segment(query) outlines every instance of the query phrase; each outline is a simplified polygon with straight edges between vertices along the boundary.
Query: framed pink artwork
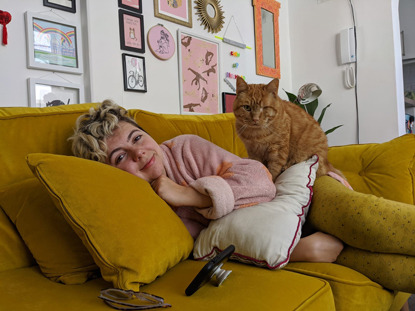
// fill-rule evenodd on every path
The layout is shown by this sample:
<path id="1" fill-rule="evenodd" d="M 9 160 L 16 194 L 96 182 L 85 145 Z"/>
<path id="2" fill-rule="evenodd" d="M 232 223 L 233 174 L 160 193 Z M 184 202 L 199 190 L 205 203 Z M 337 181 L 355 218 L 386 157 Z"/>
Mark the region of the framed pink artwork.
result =
<path id="1" fill-rule="evenodd" d="M 119 17 L 120 39 L 121 50 L 127 50 L 132 52 L 143 53 L 145 52 L 145 46 L 143 20 L 143 16 L 138 14 L 122 10 L 119 10 Z"/>
<path id="2" fill-rule="evenodd" d="M 175 42 L 174 38 L 168 30 L 163 25 L 159 24 L 154 26 L 148 31 L 147 38 L 149 48 L 153 55 L 162 60 L 168 60 L 174 55 L 175 51 Z"/>
<path id="3" fill-rule="evenodd" d="M 220 50 L 219 43 L 203 37 L 178 30 L 179 75 L 181 106 L 181 114 L 216 114 L 221 112 L 220 100 L 219 71 L 220 66 L 219 61 Z"/>
<path id="4" fill-rule="evenodd" d="M 192 6 L 191 8 L 192 0 L 154 0 L 154 15 L 157 17 L 188 27 L 192 28 Z"/>
<path id="5" fill-rule="evenodd" d="M 118 0 L 118 6 L 125 9 L 130 10 L 137 13 L 141 14 L 142 12 L 142 0 Z"/>
<path id="6" fill-rule="evenodd" d="M 222 101 L 223 113 L 233 112 L 233 102 L 234 102 L 236 98 L 236 94 L 234 93 L 222 92 Z"/>

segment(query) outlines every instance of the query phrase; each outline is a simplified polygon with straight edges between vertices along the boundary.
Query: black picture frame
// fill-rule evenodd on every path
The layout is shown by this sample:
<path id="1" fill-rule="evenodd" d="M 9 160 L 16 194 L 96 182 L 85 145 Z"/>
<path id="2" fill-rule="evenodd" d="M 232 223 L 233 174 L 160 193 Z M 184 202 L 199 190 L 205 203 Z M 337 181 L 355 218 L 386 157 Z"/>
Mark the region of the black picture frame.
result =
<path id="1" fill-rule="evenodd" d="M 56 9 L 65 11 L 73 13 L 76 13 L 76 0 L 67 0 L 65 1 L 70 2 L 70 5 L 65 5 L 56 3 L 54 0 L 43 0 L 43 5 L 49 7 Z"/>
<path id="2" fill-rule="evenodd" d="M 141 92 L 147 92 L 147 83 L 145 67 L 145 58 L 141 56 L 134 55 L 125 53 L 122 54 L 123 69 L 124 91 Z"/>
<path id="3" fill-rule="evenodd" d="M 120 46 L 122 50 L 126 50 L 132 52 L 141 53 L 145 53 L 144 27 L 144 16 L 120 9 L 119 12 L 119 19 L 120 41 Z M 127 29 L 129 34 L 125 31 Z"/>
<path id="4" fill-rule="evenodd" d="M 118 0 L 118 6 L 121 8 L 132 11 L 136 13 L 142 14 L 142 0 L 137 0 L 139 8 L 138 9 L 134 7 L 123 3 L 123 0 Z"/>

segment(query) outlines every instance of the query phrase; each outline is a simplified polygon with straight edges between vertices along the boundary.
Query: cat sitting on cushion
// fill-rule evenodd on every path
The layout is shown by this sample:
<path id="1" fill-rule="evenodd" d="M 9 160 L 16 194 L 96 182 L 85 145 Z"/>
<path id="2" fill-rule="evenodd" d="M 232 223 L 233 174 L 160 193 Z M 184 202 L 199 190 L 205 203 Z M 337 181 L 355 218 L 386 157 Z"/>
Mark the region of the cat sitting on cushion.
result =
<path id="1" fill-rule="evenodd" d="M 274 79 L 268 84 L 247 84 L 242 78 L 238 77 L 237 82 L 236 98 L 232 107 L 236 118 L 236 128 L 238 135 L 244 143 L 250 158 L 262 162 L 269 170 L 274 181 L 280 173 L 295 164 L 306 160 L 316 153 L 319 157 L 319 165 L 317 176 L 325 175 L 330 172 L 334 172 L 344 178 L 342 173 L 333 167 L 327 159 L 328 147 L 327 137 L 316 120 L 305 111 L 291 102 L 281 99 L 278 95 L 279 79 Z"/>

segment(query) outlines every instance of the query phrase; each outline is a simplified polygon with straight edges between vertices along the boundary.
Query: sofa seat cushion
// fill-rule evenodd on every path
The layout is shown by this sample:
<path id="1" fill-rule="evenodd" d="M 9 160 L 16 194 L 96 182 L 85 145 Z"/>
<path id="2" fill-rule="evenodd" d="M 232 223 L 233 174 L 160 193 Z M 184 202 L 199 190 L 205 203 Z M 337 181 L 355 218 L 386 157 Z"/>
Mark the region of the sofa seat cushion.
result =
<path id="1" fill-rule="evenodd" d="M 318 263 L 294 262 L 287 265 L 284 270 L 295 272 L 322 279 L 326 280 L 331 286 L 335 298 L 336 311 L 363 310 L 368 310 L 385 311 L 389 310 L 396 294 L 392 291 L 386 290 L 381 286 L 362 274 L 354 270 L 340 265 L 328 263 Z"/>
<path id="2" fill-rule="evenodd" d="M 168 310 L 198 310 L 203 311 L 231 309 L 243 311 L 259 310 L 263 311 L 288 310 L 325 311 L 334 310 L 334 303 L 331 289 L 326 281 L 320 279 L 282 270 L 274 271 L 232 262 L 225 263 L 224 268 L 232 270 L 231 274 L 219 288 L 212 283 L 207 283 L 194 294 L 189 297 L 184 294 L 186 288 L 194 277 L 206 263 L 189 260 L 180 263 L 152 283 L 142 287 L 143 291 L 163 297 L 173 307 Z M 2 301 L 1 306 L 8 310 L 30 311 L 37 310 L 47 311 L 52 310 L 72 310 L 105 311 L 112 310 L 105 303 L 98 298 L 100 290 L 111 287 L 111 284 L 106 282 L 102 279 L 91 280 L 81 285 L 64 285 L 51 282 L 41 274 L 37 267 L 31 267 L 0 273 L 0 290 L 2 294 Z"/>
<path id="3" fill-rule="evenodd" d="M 354 190 L 364 193 L 370 194 L 405 203 L 415 204 L 415 190 L 413 181 L 415 180 L 415 134 L 408 134 L 381 144 L 374 144 L 352 145 L 333 147 L 329 148 L 328 159 L 333 165 L 344 173 Z"/>
<path id="4" fill-rule="evenodd" d="M 236 134 L 235 123 L 235 118 L 232 113 L 228 113 L 213 115 L 186 115 L 164 114 L 159 114 L 136 109 L 129 110 L 129 115 L 134 118 L 137 123 L 146 131 L 159 143 L 161 143 L 182 134 L 194 134 L 212 142 L 226 150 L 231 152 L 241 157 L 247 157 L 247 153 L 243 143 Z"/>
<path id="5" fill-rule="evenodd" d="M 38 178 L 46 188 L 54 201 L 56 206 L 83 242 L 99 267 L 104 278 L 112 283 L 115 288 L 138 290 L 142 284 L 150 283 L 178 263 L 188 257 L 193 247 L 193 239 L 180 219 L 164 201 L 155 193 L 147 182 L 131 174 L 106 164 L 70 156 L 46 154 L 31 154 L 27 156 L 29 164 Z"/>

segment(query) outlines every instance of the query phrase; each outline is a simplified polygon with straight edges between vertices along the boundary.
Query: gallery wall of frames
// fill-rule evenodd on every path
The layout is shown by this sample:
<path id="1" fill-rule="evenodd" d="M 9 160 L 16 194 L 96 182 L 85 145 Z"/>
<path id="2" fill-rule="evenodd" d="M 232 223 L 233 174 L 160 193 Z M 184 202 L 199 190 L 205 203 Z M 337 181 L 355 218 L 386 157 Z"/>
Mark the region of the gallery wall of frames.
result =
<path id="1" fill-rule="evenodd" d="M 283 79 L 285 73 L 288 86 L 290 81 L 288 66 L 279 60 L 285 53 L 285 44 L 279 44 L 286 36 L 279 31 L 279 25 L 287 23 L 281 16 L 280 2 L 273 0 L 239 0 L 238 11 L 231 0 L 113 0 L 104 2 L 96 0 L 81 1 L 71 0 L 21 0 L 31 5 L 17 5 L 15 1 L 6 0 L 11 5 L 0 9 L 12 11 L 13 20 L 8 26 L 8 45 L 0 47 L 0 53 L 16 49 L 18 28 L 13 24 L 23 20 L 25 26 L 23 48 L 26 57 L 19 62 L 24 64 L 24 87 L 19 80 L 20 86 L 26 89 L 27 101 L 15 103 L 6 100 L 16 95 L 5 94 L 0 106 L 23 105 L 41 107 L 101 101 L 110 98 L 127 108 L 136 108 L 165 113 L 204 114 L 231 112 L 236 86 L 236 77 L 240 76 L 249 82 L 267 83 L 274 76 Z M 272 30 L 277 34 L 273 39 L 272 70 L 259 70 L 265 63 L 262 59 L 261 24 L 256 24 L 254 11 L 272 3 Z M 14 62 L 19 54 L 9 58 Z"/>

